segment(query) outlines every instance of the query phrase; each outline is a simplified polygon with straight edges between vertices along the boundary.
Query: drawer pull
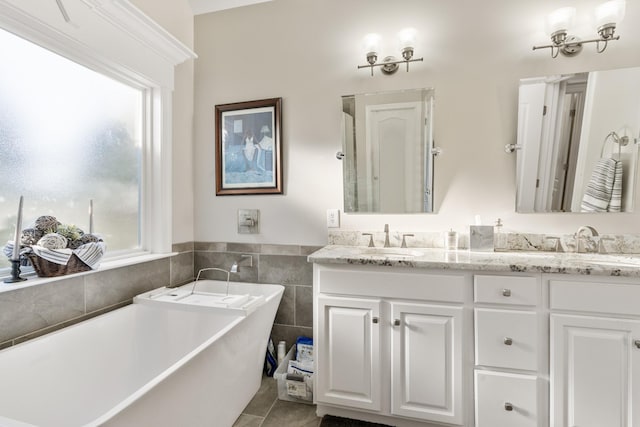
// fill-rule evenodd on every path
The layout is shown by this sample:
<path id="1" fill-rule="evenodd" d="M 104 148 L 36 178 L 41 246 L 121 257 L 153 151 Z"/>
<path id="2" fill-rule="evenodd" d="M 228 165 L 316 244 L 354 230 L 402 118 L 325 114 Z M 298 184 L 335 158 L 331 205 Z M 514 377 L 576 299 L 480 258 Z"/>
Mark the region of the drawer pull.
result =
<path id="1" fill-rule="evenodd" d="M 505 297 L 510 297 L 511 295 L 511 291 L 512 290 L 504 288 L 506 289 L 502 289 L 502 295 Z"/>
<path id="2" fill-rule="evenodd" d="M 504 405 L 505 410 L 508 411 L 513 411 L 514 408 L 512 404 L 508 402 L 505 402 Z"/>
<path id="3" fill-rule="evenodd" d="M 394 326 L 399 326 L 401 325 L 401 321 L 399 319 L 395 319 L 394 322 Z"/>
<path id="4" fill-rule="evenodd" d="M 503 341 L 505 345 L 510 346 L 514 343 L 513 342 L 512 338 L 508 337 L 505 337 Z"/>
<path id="5" fill-rule="evenodd" d="M 374 317 L 373 316 L 372 321 L 374 324 L 378 324 L 379 323 L 379 319 L 378 317 Z"/>
<path id="6" fill-rule="evenodd" d="M 640 340 L 635 340 L 634 343 L 635 346 L 639 349 L 640 349 Z"/>

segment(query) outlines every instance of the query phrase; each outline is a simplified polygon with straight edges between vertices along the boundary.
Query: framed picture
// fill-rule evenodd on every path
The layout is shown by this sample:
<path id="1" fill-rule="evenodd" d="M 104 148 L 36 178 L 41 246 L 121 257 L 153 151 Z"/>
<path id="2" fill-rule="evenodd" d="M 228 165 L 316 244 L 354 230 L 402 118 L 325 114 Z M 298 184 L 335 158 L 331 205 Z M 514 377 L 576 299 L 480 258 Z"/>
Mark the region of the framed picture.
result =
<path id="1" fill-rule="evenodd" d="M 215 105 L 216 183 L 216 195 L 271 194 L 282 194 L 281 104 L 282 98 L 269 99 L 228 104 Z"/>

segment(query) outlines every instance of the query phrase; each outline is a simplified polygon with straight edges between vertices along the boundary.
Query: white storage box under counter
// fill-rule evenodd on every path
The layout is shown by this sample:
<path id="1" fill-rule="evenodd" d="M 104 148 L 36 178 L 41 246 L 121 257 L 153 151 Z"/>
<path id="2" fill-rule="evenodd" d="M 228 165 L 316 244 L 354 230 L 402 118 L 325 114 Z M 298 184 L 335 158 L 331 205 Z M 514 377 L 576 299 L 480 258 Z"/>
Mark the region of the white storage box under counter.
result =
<path id="1" fill-rule="evenodd" d="M 275 372 L 273 378 L 277 381 L 278 397 L 281 400 L 313 404 L 313 385 L 314 373 L 309 377 L 294 375 L 287 373 L 290 360 L 295 359 L 296 347 L 297 346 L 293 345 Z"/>

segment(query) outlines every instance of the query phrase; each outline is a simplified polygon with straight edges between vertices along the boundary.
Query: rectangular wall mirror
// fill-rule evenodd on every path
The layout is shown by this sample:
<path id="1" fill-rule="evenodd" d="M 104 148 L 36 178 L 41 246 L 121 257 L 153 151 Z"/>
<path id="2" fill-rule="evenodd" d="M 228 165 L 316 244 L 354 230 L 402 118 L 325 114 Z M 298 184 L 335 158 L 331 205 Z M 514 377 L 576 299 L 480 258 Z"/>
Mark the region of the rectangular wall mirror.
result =
<path id="1" fill-rule="evenodd" d="M 343 150 L 342 154 L 343 168 L 344 211 L 350 213 L 414 213 L 433 212 L 433 115 L 434 89 L 413 89 L 397 91 L 352 95 L 342 97 L 343 115 Z"/>
<path id="2" fill-rule="evenodd" d="M 519 90 L 517 145 L 517 186 L 516 211 L 524 213 L 537 212 L 632 212 L 639 188 L 638 177 L 638 138 L 640 134 L 640 68 L 618 69 L 521 79 Z"/>

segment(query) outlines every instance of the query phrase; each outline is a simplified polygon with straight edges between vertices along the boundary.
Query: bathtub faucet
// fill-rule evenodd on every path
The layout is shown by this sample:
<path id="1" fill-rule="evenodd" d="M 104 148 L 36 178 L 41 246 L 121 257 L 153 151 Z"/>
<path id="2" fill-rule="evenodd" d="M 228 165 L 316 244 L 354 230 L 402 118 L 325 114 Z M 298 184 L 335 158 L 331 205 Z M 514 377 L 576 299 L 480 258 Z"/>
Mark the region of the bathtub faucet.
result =
<path id="1" fill-rule="evenodd" d="M 230 270 L 231 273 L 238 273 L 239 271 L 239 266 L 242 265 L 250 267 L 253 267 L 253 259 L 252 255 L 246 254 L 242 254 L 240 260 L 233 263 Z M 248 258 L 248 262 L 244 260 Z"/>
<path id="2" fill-rule="evenodd" d="M 237 272 L 237 265 L 234 264 L 236 268 L 236 271 L 233 271 L 233 267 L 232 265 L 232 270 L 226 270 L 219 268 L 213 267 L 200 269 L 195 280 L 191 291 L 191 295 L 193 295 L 195 290 L 195 288 L 202 272 L 207 271 L 218 271 L 223 272 L 227 274 L 226 285 L 226 294 L 228 295 L 229 282 L 230 278 L 230 273 L 233 272 Z"/>

